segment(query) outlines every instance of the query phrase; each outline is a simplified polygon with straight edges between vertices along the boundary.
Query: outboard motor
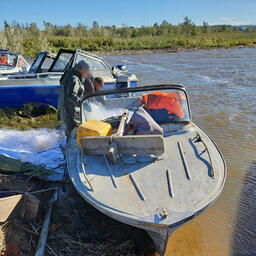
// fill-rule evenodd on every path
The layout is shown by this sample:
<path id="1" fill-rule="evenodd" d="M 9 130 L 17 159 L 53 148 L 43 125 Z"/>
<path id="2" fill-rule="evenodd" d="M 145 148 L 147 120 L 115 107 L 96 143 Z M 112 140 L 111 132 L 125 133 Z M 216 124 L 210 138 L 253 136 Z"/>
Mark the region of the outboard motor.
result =
<path id="1" fill-rule="evenodd" d="M 120 74 L 116 76 L 116 89 L 124 88 L 128 88 L 131 87 L 131 78 L 130 80 L 131 76 L 129 75 L 124 74 Z"/>
<path id="2" fill-rule="evenodd" d="M 116 79 L 116 81 L 115 88 L 118 89 L 123 88 L 136 87 L 137 85 L 137 79 L 135 75 L 130 74 L 126 65 L 117 65 L 113 67 L 112 68 L 112 73 Z"/>
<path id="3" fill-rule="evenodd" d="M 122 65 L 121 64 L 114 66 L 119 69 L 122 73 L 127 74 L 128 74 L 128 69 L 126 65 Z"/>

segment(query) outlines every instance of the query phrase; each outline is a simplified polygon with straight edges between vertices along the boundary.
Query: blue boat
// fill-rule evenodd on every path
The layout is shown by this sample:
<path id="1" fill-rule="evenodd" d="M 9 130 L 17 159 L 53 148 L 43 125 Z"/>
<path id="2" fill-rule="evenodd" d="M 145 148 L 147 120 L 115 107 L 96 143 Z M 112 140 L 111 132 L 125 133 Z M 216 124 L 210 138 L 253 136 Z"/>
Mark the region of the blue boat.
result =
<path id="1" fill-rule="evenodd" d="M 58 52 L 57 56 L 46 51 L 40 52 L 31 66 L 29 72 L 21 74 L 8 75 L 0 78 L 0 107 L 21 107 L 25 104 L 34 103 L 41 105 L 50 105 L 56 107 L 58 106 L 58 96 L 60 88 L 59 80 L 66 69 L 73 66 L 80 61 L 84 60 L 90 63 L 93 77 L 100 76 L 104 78 L 104 90 L 120 88 L 135 87 L 137 86 L 137 80 L 136 76 L 129 73 L 125 65 L 118 65 L 114 67 L 110 65 L 102 58 L 98 56 L 79 49 L 75 50 L 66 50 L 62 49 Z"/>

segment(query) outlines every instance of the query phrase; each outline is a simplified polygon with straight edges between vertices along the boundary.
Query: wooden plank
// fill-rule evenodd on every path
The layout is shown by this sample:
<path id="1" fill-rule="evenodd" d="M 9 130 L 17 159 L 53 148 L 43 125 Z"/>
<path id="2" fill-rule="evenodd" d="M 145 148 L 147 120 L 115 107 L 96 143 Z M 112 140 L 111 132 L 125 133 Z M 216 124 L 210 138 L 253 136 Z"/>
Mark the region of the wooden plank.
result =
<path id="1" fill-rule="evenodd" d="M 22 205 L 22 199 L 23 195 L 13 195 L 15 196 L 11 196 L 3 198 L 0 199 L 0 222 L 4 222 L 8 220 L 10 220 L 18 216 L 19 214 L 20 209 Z"/>
<path id="2" fill-rule="evenodd" d="M 153 155 L 157 156 L 161 155 L 165 152 L 164 145 L 164 141 L 162 135 L 130 135 L 126 136 L 112 136 L 112 142 L 117 143 L 118 153 L 121 154 L 126 154 L 149 155 Z M 97 137 L 96 135 L 91 137 L 85 137 L 81 139 L 81 143 L 85 150 L 85 154 L 96 155 L 108 155 L 111 142 L 110 137 L 108 136 Z"/>

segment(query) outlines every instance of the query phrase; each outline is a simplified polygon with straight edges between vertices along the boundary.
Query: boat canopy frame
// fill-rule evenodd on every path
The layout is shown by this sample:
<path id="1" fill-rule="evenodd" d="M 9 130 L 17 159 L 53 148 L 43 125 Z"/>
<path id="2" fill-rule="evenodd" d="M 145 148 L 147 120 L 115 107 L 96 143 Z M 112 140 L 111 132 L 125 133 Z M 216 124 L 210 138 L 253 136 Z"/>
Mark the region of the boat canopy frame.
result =
<path id="1" fill-rule="evenodd" d="M 109 90 L 94 92 L 87 96 L 85 96 L 82 100 L 80 113 L 81 115 L 79 116 L 83 117 L 83 115 L 84 107 L 83 109 L 84 104 L 83 104 L 87 99 L 99 96 L 106 96 L 112 94 L 140 92 L 146 91 L 163 90 L 175 90 L 175 89 L 183 91 L 186 97 L 187 104 L 189 117 L 190 122 L 186 121 L 183 122 L 187 123 L 190 123 L 192 121 L 192 117 L 189 99 L 187 92 L 184 86 L 185 85 L 177 84 L 159 84 L 157 85 L 150 85 L 134 87 L 124 88 Z M 177 122 L 172 122 L 175 123 Z"/>
<path id="2" fill-rule="evenodd" d="M 49 51 L 41 51 L 37 56 L 33 62 L 30 68 L 29 73 L 33 73 L 37 74 L 38 73 L 42 73 L 42 66 L 44 62 L 47 57 L 50 58 L 54 59 L 54 61 L 52 62 L 54 62 L 56 58 L 56 54 L 48 52 Z M 33 67 L 34 65 L 37 61 L 40 56 L 40 55 L 44 55 L 43 56 L 41 60 L 38 64 L 36 68 L 34 70 Z M 50 69 L 51 68 L 49 68 L 48 73 Z"/>
<path id="3" fill-rule="evenodd" d="M 73 50 L 65 49 L 60 49 L 57 55 L 49 69 L 49 72 L 65 72 L 68 68 L 72 68 L 77 63 L 77 59 L 79 55 L 81 55 L 85 57 L 88 57 L 92 59 L 96 60 L 100 62 L 105 66 L 111 71 L 112 69 L 112 67 L 101 57 L 88 52 L 80 49 Z M 55 65 L 59 59 L 59 58 L 63 53 L 72 54 L 72 56 L 66 65 L 63 70 L 52 71 L 54 70 L 52 69 L 56 66 Z"/>

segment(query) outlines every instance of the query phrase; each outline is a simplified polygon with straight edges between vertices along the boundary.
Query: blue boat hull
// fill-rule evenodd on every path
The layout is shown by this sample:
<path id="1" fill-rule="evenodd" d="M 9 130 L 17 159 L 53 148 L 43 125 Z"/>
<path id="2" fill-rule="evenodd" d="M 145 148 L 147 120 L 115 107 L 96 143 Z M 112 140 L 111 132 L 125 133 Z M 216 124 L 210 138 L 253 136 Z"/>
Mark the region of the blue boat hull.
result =
<path id="1" fill-rule="evenodd" d="M 51 105 L 55 107 L 59 106 L 58 105 L 58 96 L 60 88 L 60 85 L 55 84 L 53 85 L 29 85 L 7 86 L 1 86 L 0 89 L 0 107 L 21 107 L 25 104 L 32 103 L 43 103 Z"/>
<path id="2" fill-rule="evenodd" d="M 37 103 L 49 105 L 53 106 L 57 108 L 58 104 L 58 96 L 60 88 L 59 84 L 44 84 L 40 85 L 16 85 L 0 86 L 0 108 L 7 107 L 17 107 L 17 108 L 21 107 L 25 104 L 33 103 Z M 113 83 L 105 83 L 103 87 L 113 87 L 116 85 Z M 137 81 L 133 81 L 130 87 L 137 87 Z"/>

